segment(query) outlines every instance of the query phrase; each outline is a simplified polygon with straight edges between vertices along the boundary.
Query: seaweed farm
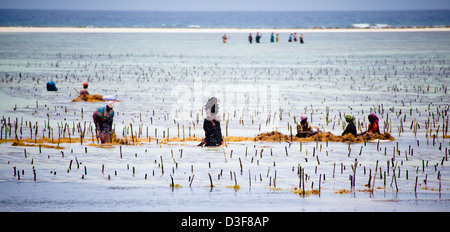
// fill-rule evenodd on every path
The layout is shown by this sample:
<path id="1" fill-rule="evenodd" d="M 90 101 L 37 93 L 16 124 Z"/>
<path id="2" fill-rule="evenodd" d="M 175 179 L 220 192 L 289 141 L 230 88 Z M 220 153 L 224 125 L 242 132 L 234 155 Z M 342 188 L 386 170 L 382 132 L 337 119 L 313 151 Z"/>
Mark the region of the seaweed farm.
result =
<path id="1" fill-rule="evenodd" d="M 450 177 L 449 84 L 450 32 L 310 32 L 304 34 L 305 44 L 287 43 L 288 33 L 280 33 L 280 43 L 270 43 L 266 34 L 260 44 L 248 44 L 247 33 L 230 33 L 228 43 L 223 43 L 219 33 L 0 33 L 0 211 L 244 211 L 450 211 Z M 198 147 L 204 136 L 205 102 L 213 96 L 218 99 L 224 145 L 217 147 Z M 103 144 L 98 140 L 92 115 L 96 109 L 107 104 L 101 96 L 117 96 L 111 143 Z M 341 135 L 347 125 L 344 115 L 353 115 L 358 133 L 367 131 L 370 113 L 378 115 L 381 135 L 361 136 Z M 302 114 L 306 114 L 311 125 L 319 134 L 306 138 L 296 138 L 296 127 Z M 87 81 L 92 99 L 87 101 L 80 100 L 77 93 Z M 55 81 L 58 91 L 46 91 L 47 81 Z"/>

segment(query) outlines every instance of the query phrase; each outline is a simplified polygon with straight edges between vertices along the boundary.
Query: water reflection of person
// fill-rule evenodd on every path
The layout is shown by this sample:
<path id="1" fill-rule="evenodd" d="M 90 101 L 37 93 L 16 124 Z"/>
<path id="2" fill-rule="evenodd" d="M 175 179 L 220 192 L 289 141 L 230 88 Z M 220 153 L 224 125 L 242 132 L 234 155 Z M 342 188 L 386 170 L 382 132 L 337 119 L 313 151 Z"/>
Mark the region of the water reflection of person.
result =
<path id="1" fill-rule="evenodd" d="M 217 98 L 213 97 L 211 98 L 210 98 L 205 106 L 206 113 L 206 117 L 203 124 L 203 128 L 205 132 L 205 137 L 202 141 L 198 146 L 218 146 L 222 145 L 223 141 L 222 135 L 221 132 L 220 121 L 221 121 L 219 113 L 219 107 L 217 102 Z"/>

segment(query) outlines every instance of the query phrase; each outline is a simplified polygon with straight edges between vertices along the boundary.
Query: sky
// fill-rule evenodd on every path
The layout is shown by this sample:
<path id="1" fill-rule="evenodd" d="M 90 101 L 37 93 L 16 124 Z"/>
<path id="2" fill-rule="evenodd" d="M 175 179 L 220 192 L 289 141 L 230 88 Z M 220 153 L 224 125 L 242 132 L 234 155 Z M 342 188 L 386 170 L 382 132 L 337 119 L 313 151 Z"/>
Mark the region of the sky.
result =
<path id="1" fill-rule="evenodd" d="M 450 9 L 450 0 L 0 0 L 0 8 L 13 9 L 54 9 L 77 10 L 140 10 L 149 11 L 153 10 L 158 11 L 322 11 L 361 10 L 418 10 L 441 9 Z"/>

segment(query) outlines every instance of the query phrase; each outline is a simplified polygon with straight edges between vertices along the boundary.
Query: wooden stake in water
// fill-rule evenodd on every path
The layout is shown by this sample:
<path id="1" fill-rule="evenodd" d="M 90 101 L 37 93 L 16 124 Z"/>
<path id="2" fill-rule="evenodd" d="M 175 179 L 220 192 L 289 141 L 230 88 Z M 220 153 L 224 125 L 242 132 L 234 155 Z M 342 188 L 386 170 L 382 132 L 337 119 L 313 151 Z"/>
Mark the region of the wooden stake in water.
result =
<path id="1" fill-rule="evenodd" d="M 213 185 L 212 178 L 210 174 L 211 173 L 208 173 L 210 181 L 210 185 L 211 189 L 212 190 L 214 186 Z"/>

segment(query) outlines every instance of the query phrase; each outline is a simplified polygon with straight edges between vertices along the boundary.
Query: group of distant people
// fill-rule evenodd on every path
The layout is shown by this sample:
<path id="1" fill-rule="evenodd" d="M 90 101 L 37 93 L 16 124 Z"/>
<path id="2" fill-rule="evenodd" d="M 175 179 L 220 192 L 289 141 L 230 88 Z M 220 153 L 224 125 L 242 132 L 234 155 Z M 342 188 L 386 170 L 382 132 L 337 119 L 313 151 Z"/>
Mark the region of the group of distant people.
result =
<path id="1" fill-rule="evenodd" d="M 270 42 L 272 43 L 277 42 L 278 44 L 279 40 L 279 34 L 277 34 L 271 33 Z M 296 33 L 291 33 L 288 39 L 288 42 L 297 42 L 297 33 L 295 32 Z M 258 32 L 257 32 L 255 37 L 255 41 L 256 43 L 260 43 L 262 35 Z M 225 34 L 223 36 L 222 35 L 223 43 L 227 43 L 227 42 L 230 37 Z M 253 37 L 251 32 L 248 37 L 248 40 L 251 45 L 253 42 Z M 303 34 L 300 34 L 299 41 L 302 45 L 304 43 L 303 36 Z"/>

